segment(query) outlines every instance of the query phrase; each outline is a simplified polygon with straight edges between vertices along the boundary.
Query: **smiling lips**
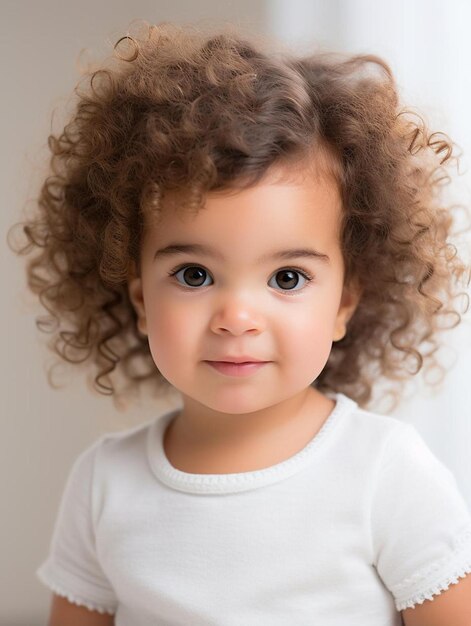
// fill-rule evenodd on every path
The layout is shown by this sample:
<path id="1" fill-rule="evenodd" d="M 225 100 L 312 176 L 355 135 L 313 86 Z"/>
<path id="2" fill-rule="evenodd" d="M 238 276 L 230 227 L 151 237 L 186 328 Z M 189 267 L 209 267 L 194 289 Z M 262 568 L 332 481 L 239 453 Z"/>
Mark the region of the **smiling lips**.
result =
<path id="1" fill-rule="evenodd" d="M 241 355 L 243 356 L 227 356 L 217 359 L 210 360 L 210 362 L 225 362 L 234 363 L 238 364 L 243 363 L 266 362 L 262 360 L 251 356 Z"/>
<path id="2" fill-rule="evenodd" d="M 268 363 L 267 361 L 248 360 L 252 357 L 242 357 L 244 358 L 237 362 L 233 361 L 205 361 L 205 362 L 222 374 L 232 376 L 245 376 L 255 372 Z"/>

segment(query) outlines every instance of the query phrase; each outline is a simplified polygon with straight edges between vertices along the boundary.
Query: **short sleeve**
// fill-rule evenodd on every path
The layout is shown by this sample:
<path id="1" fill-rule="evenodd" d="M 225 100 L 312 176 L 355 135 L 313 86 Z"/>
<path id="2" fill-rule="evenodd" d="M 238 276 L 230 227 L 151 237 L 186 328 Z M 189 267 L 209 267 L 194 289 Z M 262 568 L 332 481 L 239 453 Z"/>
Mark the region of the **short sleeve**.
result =
<path id="1" fill-rule="evenodd" d="M 372 502 L 371 517 L 371 527 L 374 564 L 380 577 L 393 596 L 398 612 L 431 599 L 471 571 L 471 514 L 452 473 L 432 452 L 413 425 L 401 423 L 392 433 L 387 442 Z"/>
<path id="2" fill-rule="evenodd" d="M 115 614 L 118 604 L 116 596 L 100 565 L 96 552 L 92 505 L 93 500 L 92 496 L 95 457 L 101 438 L 78 456 L 73 465 L 66 482 L 54 528 L 48 557 L 36 572 L 37 577 L 56 594 L 66 597 L 69 601 L 103 613 Z"/>

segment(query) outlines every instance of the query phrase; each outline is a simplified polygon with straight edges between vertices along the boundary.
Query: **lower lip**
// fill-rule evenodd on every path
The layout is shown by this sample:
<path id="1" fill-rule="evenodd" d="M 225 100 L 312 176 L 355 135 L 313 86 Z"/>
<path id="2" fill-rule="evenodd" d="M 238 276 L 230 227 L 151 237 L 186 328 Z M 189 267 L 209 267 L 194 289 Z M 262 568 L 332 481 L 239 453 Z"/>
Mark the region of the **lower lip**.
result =
<path id="1" fill-rule="evenodd" d="M 266 362 L 252 362 L 236 364 L 237 363 L 205 361 L 215 369 L 221 373 L 226 375 L 233 376 L 246 376 L 258 370 L 262 367 L 268 363 Z"/>

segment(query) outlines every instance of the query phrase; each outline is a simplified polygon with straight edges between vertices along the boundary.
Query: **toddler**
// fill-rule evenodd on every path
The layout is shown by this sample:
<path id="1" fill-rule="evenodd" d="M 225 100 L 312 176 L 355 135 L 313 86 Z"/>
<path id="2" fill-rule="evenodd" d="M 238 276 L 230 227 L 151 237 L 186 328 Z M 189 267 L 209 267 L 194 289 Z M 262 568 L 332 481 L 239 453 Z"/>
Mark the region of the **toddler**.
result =
<path id="1" fill-rule="evenodd" d="M 416 373 L 436 368 L 437 337 L 445 315 L 457 325 L 462 317 L 453 307 L 454 285 L 469 270 L 451 243 L 452 209 L 444 207 L 439 192 L 452 156 L 451 142 L 442 133 L 429 134 L 421 116 L 401 106 L 395 81 L 387 62 L 374 55 L 344 56 L 323 50 L 302 57 L 229 26 L 213 31 L 161 23 L 120 39 L 112 56 L 84 76 L 70 120 L 60 133 L 50 135 L 51 171 L 39 194 L 37 214 L 21 224 L 29 242 L 20 252 L 38 251 L 28 264 L 29 284 L 51 316 L 39 325 L 53 334 L 51 347 L 66 361 L 93 365 L 97 390 L 115 396 L 124 385 L 161 396 L 168 388 L 180 392 L 183 405 L 138 426 L 102 436 L 77 457 L 65 486 L 48 556 L 37 571 L 39 579 L 53 591 L 50 625 L 183 626 L 463 626 L 471 621 L 471 515 L 451 473 L 431 452 L 413 425 L 368 409 L 379 380 L 393 382 L 388 391 L 397 403 L 406 382 Z"/>

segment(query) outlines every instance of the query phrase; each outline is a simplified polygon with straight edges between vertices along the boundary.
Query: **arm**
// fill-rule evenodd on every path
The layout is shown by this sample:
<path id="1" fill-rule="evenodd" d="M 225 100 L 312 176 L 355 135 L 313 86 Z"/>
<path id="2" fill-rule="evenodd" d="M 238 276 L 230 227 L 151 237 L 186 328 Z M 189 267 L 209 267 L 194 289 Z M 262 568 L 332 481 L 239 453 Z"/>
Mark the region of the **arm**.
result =
<path id="1" fill-rule="evenodd" d="M 59 508 L 48 558 L 37 571 L 38 578 L 53 592 L 48 626 L 114 626 L 114 618 L 112 614 L 89 609 L 85 606 L 104 607 L 117 611 L 118 601 L 111 584 L 103 570 L 96 551 L 96 536 L 93 522 L 92 493 L 96 479 L 94 471 L 95 457 L 103 439 L 100 439 L 80 454 L 69 473 Z M 67 600 L 66 595 L 76 600 L 77 604 Z"/>
<path id="2" fill-rule="evenodd" d="M 413 426 L 405 423 L 388 440 L 372 503 L 371 526 L 375 558 L 374 563 L 379 576 L 392 594 L 406 626 L 471 626 L 471 577 L 468 572 L 471 561 L 471 521 L 470 512 L 452 473 L 431 451 Z M 421 598 L 430 598 L 420 604 Z"/>
<path id="3" fill-rule="evenodd" d="M 431 600 L 426 600 L 421 604 L 415 606 L 401 611 L 405 626 L 467 626 L 471 624 L 471 573 L 464 578 L 459 579 L 457 584 L 451 584 L 447 590 L 436 596 Z"/>
<path id="4" fill-rule="evenodd" d="M 64 597 L 53 594 L 51 607 L 51 611 L 49 619 L 48 626 L 114 626 L 114 615 L 104 613 L 104 614 L 70 602 Z"/>

